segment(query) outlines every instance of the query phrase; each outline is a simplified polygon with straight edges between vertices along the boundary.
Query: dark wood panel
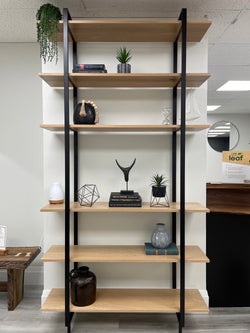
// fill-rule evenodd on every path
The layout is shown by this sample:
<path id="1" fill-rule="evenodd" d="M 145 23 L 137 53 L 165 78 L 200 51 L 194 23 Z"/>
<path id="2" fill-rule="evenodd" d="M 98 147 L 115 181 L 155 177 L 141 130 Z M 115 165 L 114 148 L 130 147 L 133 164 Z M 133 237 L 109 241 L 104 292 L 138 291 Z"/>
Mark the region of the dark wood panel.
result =
<path id="1" fill-rule="evenodd" d="M 243 214 L 250 215 L 250 184 L 207 184 L 207 206 L 211 212 L 217 212 L 233 214 Z"/>
<path id="2" fill-rule="evenodd" d="M 20 269 L 8 269 L 8 310 L 13 311 L 23 298 L 23 294 L 24 276 L 24 270 Z"/>

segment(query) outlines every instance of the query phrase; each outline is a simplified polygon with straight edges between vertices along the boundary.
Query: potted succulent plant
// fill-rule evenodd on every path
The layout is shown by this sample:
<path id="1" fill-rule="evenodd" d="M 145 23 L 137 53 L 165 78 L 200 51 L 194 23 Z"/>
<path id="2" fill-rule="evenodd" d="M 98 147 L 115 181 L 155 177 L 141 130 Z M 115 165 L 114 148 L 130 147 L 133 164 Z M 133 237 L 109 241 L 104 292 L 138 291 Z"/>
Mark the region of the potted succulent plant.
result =
<path id="1" fill-rule="evenodd" d="M 127 63 L 131 60 L 132 57 L 130 52 L 132 52 L 129 50 L 127 51 L 126 47 L 121 47 L 121 48 L 117 50 L 117 52 L 116 59 L 120 62 L 117 67 L 117 72 L 120 73 L 131 73 L 131 65 Z"/>
<path id="2" fill-rule="evenodd" d="M 58 23 L 62 16 L 59 8 L 51 4 L 48 3 L 41 6 L 38 10 L 36 15 L 37 23 L 37 40 L 40 44 L 40 56 L 44 62 L 49 61 L 51 62 L 55 56 L 57 64 L 58 58 L 57 35 L 58 31 L 59 31 L 58 27 Z"/>
<path id="3" fill-rule="evenodd" d="M 166 179 L 163 175 L 159 175 L 158 173 L 152 177 L 152 184 L 151 182 L 152 188 L 152 195 L 155 197 L 165 197 L 166 193 L 166 185 L 163 184 L 165 184 L 167 180 Z"/>

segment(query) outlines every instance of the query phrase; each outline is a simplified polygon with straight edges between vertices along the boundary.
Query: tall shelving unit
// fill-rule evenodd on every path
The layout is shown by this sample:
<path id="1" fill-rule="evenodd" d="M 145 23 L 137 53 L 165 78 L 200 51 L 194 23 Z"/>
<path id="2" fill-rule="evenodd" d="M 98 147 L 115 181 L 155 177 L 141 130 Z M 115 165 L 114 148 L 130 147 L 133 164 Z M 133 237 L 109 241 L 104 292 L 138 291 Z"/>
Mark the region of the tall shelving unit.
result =
<path id="1" fill-rule="evenodd" d="M 204 125 L 186 125 L 185 115 L 186 87 L 199 87 L 211 76 L 206 73 L 186 74 L 186 42 L 199 42 L 211 24 L 209 21 L 187 21 L 187 11 L 183 9 L 178 20 L 174 21 L 159 20 L 155 21 L 118 20 L 106 21 L 72 21 L 68 9 L 63 9 L 63 21 L 60 21 L 58 39 L 64 42 L 64 73 L 39 73 L 40 77 L 52 87 L 64 87 L 64 125 L 42 124 L 41 128 L 52 131 L 64 131 L 65 143 L 65 203 L 61 205 L 48 205 L 42 208 L 41 212 L 65 212 L 65 246 L 53 246 L 46 252 L 41 260 L 45 262 L 65 262 L 65 289 L 52 289 L 50 293 L 42 307 L 42 311 L 65 312 L 65 324 L 68 333 L 71 333 L 71 320 L 75 312 L 137 312 L 176 313 L 179 321 L 179 333 L 181 333 L 185 323 L 185 312 L 207 312 L 208 309 L 198 290 L 185 289 L 185 262 L 206 263 L 210 261 L 198 246 L 185 246 L 185 213 L 206 213 L 210 210 L 198 203 L 185 203 L 185 139 L 186 131 L 197 132 L 210 126 Z M 78 189 L 78 132 L 84 131 L 89 132 L 172 132 L 172 201 L 169 207 L 160 208 L 150 207 L 149 203 L 144 203 L 140 208 L 126 207 L 109 208 L 106 202 L 97 202 L 91 207 L 81 207 L 74 196 L 74 202 L 70 202 L 70 131 L 74 132 L 74 194 Z M 69 87 L 73 87 L 73 105 L 77 106 L 77 87 L 164 87 L 173 89 L 173 125 L 70 125 L 69 118 Z M 163 212 L 172 214 L 172 240 L 176 243 L 176 213 L 180 213 L 180 254 L 176 256 L 145 256 L 144 246 L 86 246 L 78 244 L 78 213 L 91 212 L 117 212 L 124 213 L 147 212 L 154 213 Z M 77 63 L 77 42 L 173 42 L 173 73 L 141 74 L 118 74 L 114 73 L 100 74 L 87 74 L 69 73 L 69 41 L 73 43 L 73 64 Z M 87 307 L 77 307 L 70 304 L 69 280 L 70 262 L 73 262 L 76 269 L 78 262 L 160 262 L 172 264 L 172 289 L 97 289 L 97 302 Z M 176 202 L 176 194 L 177 134 L 180 130 L 180 203 Z M 177 87 L 181 88 L 181 124 L 177 125 Z M 74 213 L 74 245 L 70 245 L 70 212 Z M 178 52 L 177 47 L 179 40 L 181 44 L 181 73 L 177 73 Z M 176 263 L 180 263 L 180 289 L 176 289 Z"/>

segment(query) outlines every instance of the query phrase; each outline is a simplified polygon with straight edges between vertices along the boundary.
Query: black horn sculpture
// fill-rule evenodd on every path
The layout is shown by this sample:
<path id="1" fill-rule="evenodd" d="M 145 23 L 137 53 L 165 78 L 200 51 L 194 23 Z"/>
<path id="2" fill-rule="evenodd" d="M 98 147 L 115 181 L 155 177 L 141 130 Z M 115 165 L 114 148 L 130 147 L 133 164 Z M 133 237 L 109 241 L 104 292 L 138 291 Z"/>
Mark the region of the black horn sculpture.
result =
<path id="1" fill-rule="evenodd" d="M 128 185 L 129 177 L 129 173 L 132 168 L 134 165 L 136 161 L 136 158 L 135 158 L 132 164 L 128 167 L 123 167 L 119 164 L 117 160 L 115 160 L 118 166 L 122 171 L 124 175 L 124 177 L 126 184 L 126 192 L 132 192 L 133 194 L 133 191 L 128 191 Z"/>

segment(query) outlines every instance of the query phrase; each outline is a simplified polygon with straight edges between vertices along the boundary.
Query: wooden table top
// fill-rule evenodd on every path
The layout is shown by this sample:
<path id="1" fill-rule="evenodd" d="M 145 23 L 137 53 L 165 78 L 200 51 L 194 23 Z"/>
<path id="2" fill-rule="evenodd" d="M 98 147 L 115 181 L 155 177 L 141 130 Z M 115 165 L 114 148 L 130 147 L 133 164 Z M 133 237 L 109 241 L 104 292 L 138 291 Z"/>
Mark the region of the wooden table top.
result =
<path id="1" fill-rule="evenodd" d="M 41 251 L 41 247 L 8 247 L 7 246 L 8 254 L 4 256 L 0 256 L 0 269 L 26 269 L 30 264 L 37 256 Z"/>

